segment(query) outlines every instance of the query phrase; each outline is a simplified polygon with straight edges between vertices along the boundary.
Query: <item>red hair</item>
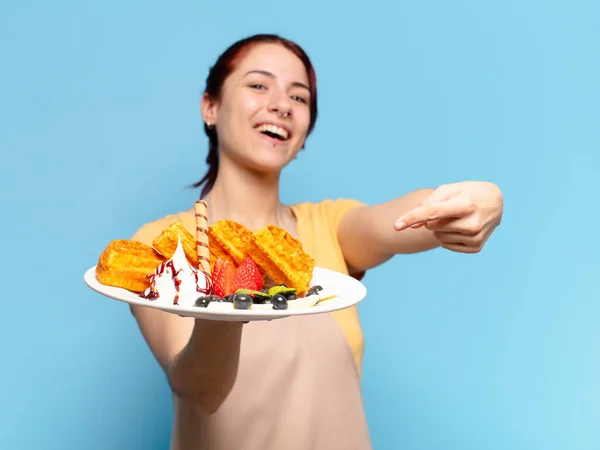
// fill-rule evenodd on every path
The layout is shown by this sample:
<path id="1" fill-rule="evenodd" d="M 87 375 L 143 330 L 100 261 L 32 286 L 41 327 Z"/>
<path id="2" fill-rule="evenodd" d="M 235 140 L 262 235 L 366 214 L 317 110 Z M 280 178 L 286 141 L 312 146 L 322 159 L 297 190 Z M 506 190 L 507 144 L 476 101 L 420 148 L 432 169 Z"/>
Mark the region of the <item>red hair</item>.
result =
<path id="1" fill-rule="evenodd" d="M 307 54 L 299 45 L 291 41 L 273 34 L 257 34 L 238 41 L 233 44 L 222 53 L 210 70 L 206 82 L 205 94 L 215 100 L 220 99 L 222 87 L 226 79 L 236 68 L 239 61 L 250 51 L 253 46 L 264 43 L 271 43 L 280 44 L 295 54 L 302 62 L 306 70 L 309 82 L 310 94 L 310 119 L 308 133 L 309 135 L 312 131 L 316 122 L 318 112 L 317 101 L 316 75 L 312 64 Z M 219 165 L 218 144 L 216 130 L 204 124 L 204 130 L 209 139 L 209 151 L 205 161 L 209 167 L 207 172 L 201 180 L 192 186 L 196 188 L 202 187 L 201 197 L 205 196 L 212 188 L 216 180 Z"/>

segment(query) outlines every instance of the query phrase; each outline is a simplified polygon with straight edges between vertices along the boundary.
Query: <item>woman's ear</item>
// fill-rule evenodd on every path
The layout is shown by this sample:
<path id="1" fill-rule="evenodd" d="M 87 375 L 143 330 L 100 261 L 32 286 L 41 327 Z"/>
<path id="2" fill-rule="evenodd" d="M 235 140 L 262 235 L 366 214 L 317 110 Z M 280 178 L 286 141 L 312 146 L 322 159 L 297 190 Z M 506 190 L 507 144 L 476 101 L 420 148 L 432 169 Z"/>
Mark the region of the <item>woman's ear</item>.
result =
<path id="1" fill-rule="evenodd" d="M 210 127 L 214 126 L 216 122 L 217 118 L 217 113 L 218 107 L 217 102 L 212 99 L 205 93 L 201 101 L 200 108 L 203 121 Z"/>

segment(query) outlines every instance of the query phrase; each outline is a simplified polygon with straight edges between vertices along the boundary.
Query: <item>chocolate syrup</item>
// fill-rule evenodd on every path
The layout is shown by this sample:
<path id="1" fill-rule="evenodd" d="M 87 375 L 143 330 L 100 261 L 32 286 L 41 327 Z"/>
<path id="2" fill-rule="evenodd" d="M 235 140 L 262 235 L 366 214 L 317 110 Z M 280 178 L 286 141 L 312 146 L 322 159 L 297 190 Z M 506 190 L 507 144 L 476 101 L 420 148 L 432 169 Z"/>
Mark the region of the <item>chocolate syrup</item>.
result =
<path id="1" fill-rule="evenodd" d="M 139 296 L 141 296 L 150 300 L 154 300 L 158 298 L 159 296 L 158 292 L 150 289 L 147 289 L 144 293 Z M 145 292 L 148 291 L 148 292 L 146 295 Z"/>
<path id="2" fill-rule="evenodd" d="M 197 292 L 207 295 L 211 294 L 213 290 L 212 281 L 211 279 L 206 273 L 202 272 L 203 277 L 204 275 L 205 283 L 206 288 L 200 288 L 199 285 L 199 271 L 195 271 L 196 283 L 196 287 Z"/>

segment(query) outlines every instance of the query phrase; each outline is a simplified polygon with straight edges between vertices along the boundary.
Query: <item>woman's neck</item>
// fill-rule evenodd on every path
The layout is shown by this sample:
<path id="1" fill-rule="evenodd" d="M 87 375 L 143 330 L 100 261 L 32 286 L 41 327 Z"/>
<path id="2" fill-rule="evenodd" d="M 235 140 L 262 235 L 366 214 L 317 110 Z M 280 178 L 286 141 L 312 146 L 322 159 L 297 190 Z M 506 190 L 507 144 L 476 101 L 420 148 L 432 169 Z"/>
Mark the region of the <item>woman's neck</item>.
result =
<path id="1" fill-rule="evenodd" d="M 271 177 L 256 173 L 252 173 L 233 164 L 229 164 L 224 161 L 219 168 L 218 176 L 213 187 L 205 198 L 208 204 L 209 224 L 224 219 L 229 219 L 240 223 L 253 231 L 267 225 L 276 225 L 282 227 L 295 234 L 295 224 L 291 210 L 280 202 L 279 193 L 279 176 L 275 175 Z"/>

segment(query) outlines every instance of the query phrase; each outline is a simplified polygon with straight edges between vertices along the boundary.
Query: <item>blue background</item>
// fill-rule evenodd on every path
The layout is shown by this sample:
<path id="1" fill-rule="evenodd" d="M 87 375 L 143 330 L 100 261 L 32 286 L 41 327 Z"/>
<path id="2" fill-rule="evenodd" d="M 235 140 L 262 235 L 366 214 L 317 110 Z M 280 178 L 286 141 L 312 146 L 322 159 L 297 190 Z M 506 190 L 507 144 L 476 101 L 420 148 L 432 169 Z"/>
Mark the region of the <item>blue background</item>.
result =
<path id="1" fill-rule="evenodd" d="M 298 41 L 313 58 L 319 80 L 321 116 L 306 148 L 283 179 L 283 199 L 288 202 L 347 196 L 376 204 L 415 189 L 474 178 L 498 182 L 505 195 L 505 218 L 481 254 L 468 256 L 443 250 L 398 257 L 364 278 L 371 295 L 359 306 L 366 335 L 364 395 L 375 448 L 423 450 L 586 450 L 600 448 L 600 308 L 594 274 L 598 274 L 598 175 L 600 171 L 600 6 L 591 0 L 517 1 L 343 2 L 307 0 L 301 3 L 224 1 L 212 2 L 101 1 L 3 1 L 0 16 L 0 190 L 2 197 L 2 268 L 0 449 L 167 449 L 172 416 L 168 386 L 144 343 L 126 306 L 87 290 L 81 278 L 110 240 L 129 237 L 141 224 L 191 206 L 198 192 L 184 188 L 203 174 L 207 142 L 200 127 L 199 102 L 208 68 L 229 43 L 254 32 L 275 32 Z"/>

